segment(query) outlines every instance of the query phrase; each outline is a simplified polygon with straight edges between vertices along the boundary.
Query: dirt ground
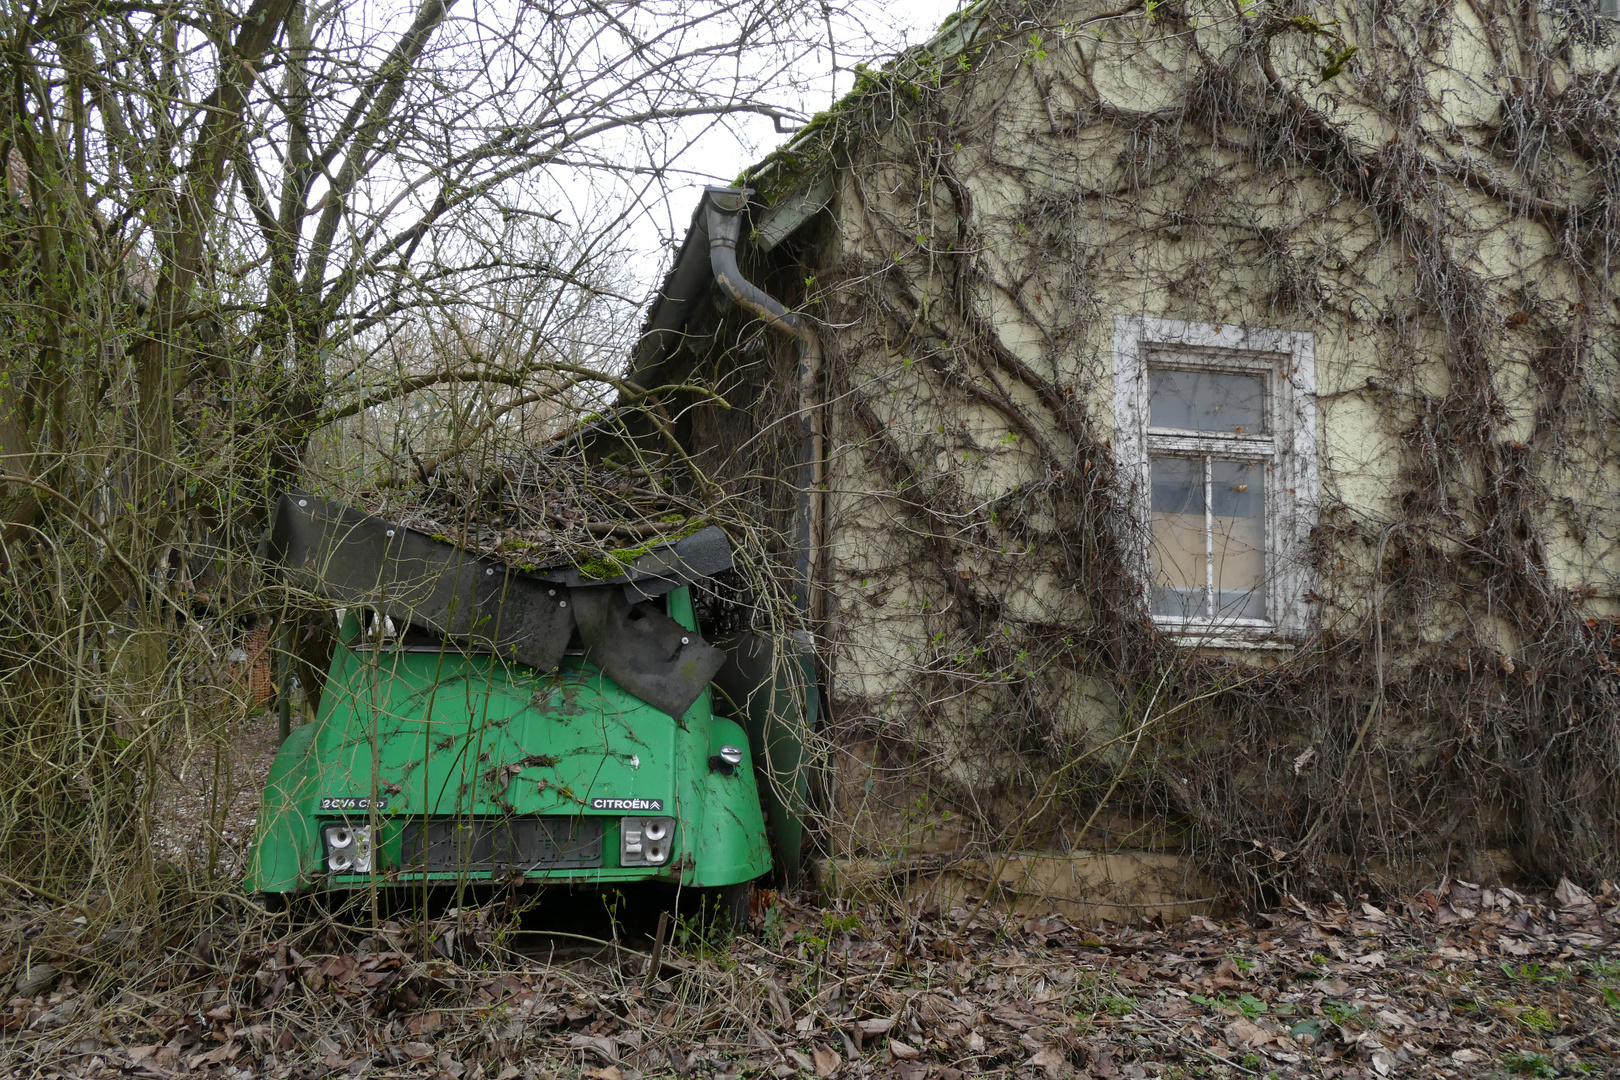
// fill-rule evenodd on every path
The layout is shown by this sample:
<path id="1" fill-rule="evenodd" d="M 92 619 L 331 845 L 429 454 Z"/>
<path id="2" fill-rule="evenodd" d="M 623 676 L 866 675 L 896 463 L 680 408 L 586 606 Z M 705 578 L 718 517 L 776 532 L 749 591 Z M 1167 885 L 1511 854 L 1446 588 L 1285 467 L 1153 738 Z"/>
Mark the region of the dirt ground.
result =
<path id="1" fill-rule="evenodd" d="M 9 1076 L 85 1078 L 207 1076 L 223 1078 L 386 1077 L 468 1080 L 799 1077 L 953 1080 L 976 1073 L 1036 1080 L 1172 1077 L 1472 1077 L 1620 1075 L 1620 955 L 1613 949 L 1620 897 L 1611 886 L 1592 896 L 1567 884 L 1547 898 L 1451 882 L 1384 910 L 1364 900 L 1287 907 L 1246 919 L 1081 927 L 1054 916 L 1020 923 L 965 909 L 927 913 L 894 905 L 828 909 L 767 898 L 747 932 L 722 940 L 679 922 L 649 976 L 653 943 L 624 922 L 607 923 L 598 938 L 537 931 L 507 903 L 357 930 L 360 914 L 296 922 L 255 915 L 245 903 L 222 895 L 201 924 L 190 915 L 134 942 L 11 896 L 0 932 L 0 979 L 12 985 L 0 1017 L 0 1071 Z"/>

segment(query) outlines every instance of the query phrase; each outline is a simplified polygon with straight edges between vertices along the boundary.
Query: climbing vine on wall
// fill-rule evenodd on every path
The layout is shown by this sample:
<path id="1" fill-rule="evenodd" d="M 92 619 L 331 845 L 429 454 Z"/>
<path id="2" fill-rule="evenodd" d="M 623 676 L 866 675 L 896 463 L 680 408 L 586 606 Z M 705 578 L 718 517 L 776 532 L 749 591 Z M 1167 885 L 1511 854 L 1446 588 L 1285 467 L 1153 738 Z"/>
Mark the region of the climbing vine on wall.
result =
<path id="1" fill-rule="evenodd" d="M 833 836 L 853 854 L 935 849 L 942 864 L 1003 847 L 1185 850 L 1243 895 L 1397 884 L 1442 873 L 1613 876 L 1620 870 L 1616 688 L 1615 236 L 1620 197 L 1620 81 L 1613 29 L 1588 3 L 1244 1 L 1134 5 L 995 3 L 968 11 L 979 30 L 902 58 L 747 178 L 768 202 L 830 175 L 839 192 L 831 210 L 748 270 L 821 321 L 829 465 L 823 644 L 831 679 L 831 744 L 865 784 L 832 793 Z M 1287 650 L 1239 652 L 1184 647 L 1147 618 L 1135 549 L 1144 541 L 1112 449 L 1110 324 L 1117 313 L 1309 331 L 1317 336 L 1323 482 L 1311 536 L 1313 633 Z M 732 310 L 713 316 L 706 371 L 731 373 L 734 436 L 707 442 L 717 474 L 782 477 L 792 449 L 759 396 L 791 362 L 787 349 Z"/>

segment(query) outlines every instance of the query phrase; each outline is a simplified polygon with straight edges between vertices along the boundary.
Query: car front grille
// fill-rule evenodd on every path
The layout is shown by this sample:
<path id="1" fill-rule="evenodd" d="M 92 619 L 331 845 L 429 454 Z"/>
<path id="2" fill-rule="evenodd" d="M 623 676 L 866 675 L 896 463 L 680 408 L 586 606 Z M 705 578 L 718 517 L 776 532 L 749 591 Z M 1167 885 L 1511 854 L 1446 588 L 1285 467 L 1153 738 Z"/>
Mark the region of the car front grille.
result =
<path id="1" fill-rule="evenodd" d="M 403 868 L 410 872 L 427 873 L 452 872 L 467 873 L 542 872 L 551 870 L 601 867 L 604 819 L 597 817 L 517 816 L 511 817 L 465 817 L 409 820 L 404 828 L 402 852 Z"/>

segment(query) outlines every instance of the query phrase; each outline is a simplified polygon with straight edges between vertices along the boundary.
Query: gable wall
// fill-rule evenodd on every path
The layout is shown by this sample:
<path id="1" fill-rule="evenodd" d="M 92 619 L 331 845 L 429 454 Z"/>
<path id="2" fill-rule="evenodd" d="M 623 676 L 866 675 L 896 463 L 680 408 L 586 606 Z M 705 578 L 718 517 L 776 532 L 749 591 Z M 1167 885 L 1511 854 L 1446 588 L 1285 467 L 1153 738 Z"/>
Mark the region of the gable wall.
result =
<path id="1" fill-rule="evenodd" d="M 1010 43 L 971 58 L 974 74 L 939 91 L 895 89 L 895 122 L 873 127 L 840 168 L 834 240 L 811 258 L 828 348 L 827 644 L 831 665 L 840 851 L 881 858 L 1033 846 L 1050 850 L 1166 846 L 1271 882 L 1354 872 L 1429 872 L 1440 861 L 1508 847 L 1523 867 L 1614 864 L 1613 799 L 1573 812 L 1567 802 L 1602 787 L 1610 761 L 1541 760 L 1528 772 L 1520 749 L 1556 717 L 1588 751 L 1613 736 L 1613 688 L 1600 676 L 1616 602 L 1615 295 L 1591 218 L 1608 204 L 1601 163 L 1542 118 L 1535 155 L 1504 142 L 1501 100 L 1542 54 L 1538 109 L 1586 93 L 1616 50 L 1576 47 L 1569 63 L 1545 58 L 1562 25 L 1550 16 L 1527 28 L 1501 11 L 1386 4 L 1377 23 L 1358 5 L 1310 4 L 1307 11 L 1338 39 L 1197 9 L 1081 25 L 1095 9 L 1072 5 L 1003 32 Z M 1305 331 L 1315 334 L 1322 489 L 1314 546 L 1320 637 L 1298 649 L 1216 653 L 1178 648 L 1147 626 L 1127 552 L 1135 540 L 1112 450 L 1112 324 L 1117 314 Z M 1363 48 L 1332 83 L 1321 84 L 1322 47 Z M 1539 193 L 1534 208 L 1510 205 L 1499 189 Z M 1251 841 L 1288 854 L 1255 862 Z"/>

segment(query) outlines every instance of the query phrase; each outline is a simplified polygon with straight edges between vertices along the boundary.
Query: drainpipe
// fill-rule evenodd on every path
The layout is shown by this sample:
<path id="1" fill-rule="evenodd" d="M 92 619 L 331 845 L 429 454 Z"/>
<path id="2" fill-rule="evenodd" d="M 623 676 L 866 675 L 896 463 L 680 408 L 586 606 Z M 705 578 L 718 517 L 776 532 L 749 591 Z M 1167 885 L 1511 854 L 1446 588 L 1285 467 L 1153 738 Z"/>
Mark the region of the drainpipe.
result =
<path id="1" fill-rule="evenodd" d="M 736 249 L 750 188 L 709 187 L 705 191 L 705 222 L 710 241 L 710 264 L 715 281 L 732 301 L 755 315 L 777 330 L 795 338 L 798 361 L 798 421 L 800 438 L 797 484 L 799 492 L 794 518 L 794 530 L 797 547 L 798 606 L 808 626 L 816 625 L 822 615 L 819 582 L 822 544 L 825 441 L 822 412 L 817 392 L 822 366 L 822 351 L 818 337 L 801 315 L 788 311 L 782 303 L 745 279 L 737 265 Z"/>

